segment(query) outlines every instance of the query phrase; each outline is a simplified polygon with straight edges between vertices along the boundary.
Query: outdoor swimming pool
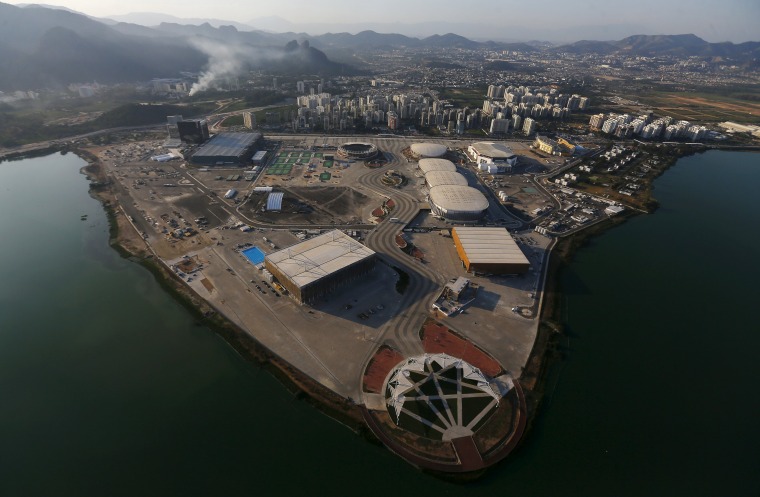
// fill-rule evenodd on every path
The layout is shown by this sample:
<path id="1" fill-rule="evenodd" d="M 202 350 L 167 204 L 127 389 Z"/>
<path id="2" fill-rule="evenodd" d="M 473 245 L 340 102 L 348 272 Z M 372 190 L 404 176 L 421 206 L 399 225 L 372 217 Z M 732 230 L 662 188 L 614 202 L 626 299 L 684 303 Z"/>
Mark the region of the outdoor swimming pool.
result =
<path id="1" fill-rule="evenodd" d="M 243 251 L 242 253 L 252 264 L 257 265 L 261 264 L 265 258 L 265 254 L 257 247 L 253 247 Z"/>

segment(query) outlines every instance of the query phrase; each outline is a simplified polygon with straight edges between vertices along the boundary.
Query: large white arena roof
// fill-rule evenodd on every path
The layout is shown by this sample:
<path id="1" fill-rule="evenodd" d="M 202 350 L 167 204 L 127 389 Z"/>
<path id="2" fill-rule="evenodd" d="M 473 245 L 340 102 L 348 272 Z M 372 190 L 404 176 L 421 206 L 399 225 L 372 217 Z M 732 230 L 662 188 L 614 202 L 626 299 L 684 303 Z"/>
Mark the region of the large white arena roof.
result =
<path id="1" fill-rule="evenodd" d="M 471 264 L 530 264 L 528 260 L 507 230 L 503 228 L 463 227 L 454 227 L 454 231 Z"/>
<path id="2" fill-rule="evenodd" d="M 496 159 L 506 159 L 516 156 L 509 146 L 500 143 L 492 142 L 478 142 L 471 145 L 472 149 L 479 155 Z"/>
<path id="3" fill-rule="evenodd" d="M 416 143 L 411 145 L 411 149 L 414 154 L 421 157 L 439 157 L 443 156 L 447 152 L 447 148 L 445 145 L 432 143 Z"/>
<path id="4" fill-rule="evenodd" d="M 477 421 L 498 407 L 502 398 L 514 384 L 510 382 L 501 383 L 488 377 L 478 368 L 463 360 L 443 353 L 408 358 L 394 370 L 386 385 L 385 398 L 388 409 L 394 416 L 397 424 L 406 419 L 422 423 L 437 433 L 437 438 L 447 440 L 467 434 L 472 434 Z"/>
<path id="5" fill-rule="evenodd" d="M 419 167 L 422 171 L 424 175 L 432 171 L 447 171 L 456 172 L 456 166 L 450 161 L 446 159 L 432 158 L 428 158 L 424 159 L 421 159 L 418 164 Z"/>
<path id="6" fill-rule="evenodd" d="M 375 252 L 346 235 L 339 230 L 334 230 L 273 253 L 266 256 L 266 260 L 275 266 L 295 284 L 300 288 L 364 259 L 374 256 Z"/>
<path id="7" fill-rule="evenodd" d="M 431 201 L 437 206 L 448 212 L 482 212 L 488 208 L 489 203 L 485 196 L 478 190 L 468 186 L 444 185 L 431 188 L 429 193 Z"/>
<path id="8" fill-rule="evenodd" d="M 434 187 L 447 185 L 468 186 L 468 181 L 464 176 L 458 173 L 449 171 L 431 171 L 425 174 L 425 179 L 430 188 Z"/>

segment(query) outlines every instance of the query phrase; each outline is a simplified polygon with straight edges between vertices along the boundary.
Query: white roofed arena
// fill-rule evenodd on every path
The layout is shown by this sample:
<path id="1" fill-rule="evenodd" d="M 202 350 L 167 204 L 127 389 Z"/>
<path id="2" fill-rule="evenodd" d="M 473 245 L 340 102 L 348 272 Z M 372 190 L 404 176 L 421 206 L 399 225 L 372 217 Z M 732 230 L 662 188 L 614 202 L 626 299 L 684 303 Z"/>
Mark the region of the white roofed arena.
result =
<path id="1" fill-rule="evenodd" d="M 431 210 L 434 215 L 442 217 L 449 221 L 472 222 L 476 222 L 482 218 L 489 206 L 489 203 L 485 196 L 478 190 L 468 186 L 450 185 L 434 186 L 430 189 L 429 200 L 431 206 Z"/>
<path id="2" fill-rule="evenodd" d="M 511 168 L 517 164 L 517 155 L 512 152 L 511 148 L 504 144 L 493 142 L 477 142 L 468 147 L 468 153 L 477 164 L 480 170 L 486 170 L 490 172 L 509 172 Z"/>
<path id="3" fill-rule="evenodd" d="M 385 396 L 388 412 L 396 423 L 413 432 L 421 432 L 429 439 L 448 440 L 472 435 L 483 422 L 495 411 L 503 397 L 512 387 L 511 379 L 505 382 L 495 381 L 487 376 L 478 368 L 463 360 L 444 353 L 439 353 L 408 358 L 391 373 L 386 385 Z"/>
<path id="4" fill-rule="evenodd" d="M 427 158 L 419 160 L 418 165 L 419 169 L 425 174 L 434 171 L 445 171 L 456 172 L 456 166 L 450 161 L 445 159 L 433 158 Z"/>
<path id="5" fill-rule="evenodd" d="M 445 145 L 432 143 L 416 143 L 411 146 L 411 153 L 417 158 L 436 158 L 444 156 L 448 150 Z"/>
<path id="6" fill-rule="evenodd" d="M 290 293 L 293 298 L 302 303 L 312 302 L 346 283 L 362 276 L 373 269 L 376 261 L 376 253 L 337 229 L 265 256 L 265 266 Z"/>

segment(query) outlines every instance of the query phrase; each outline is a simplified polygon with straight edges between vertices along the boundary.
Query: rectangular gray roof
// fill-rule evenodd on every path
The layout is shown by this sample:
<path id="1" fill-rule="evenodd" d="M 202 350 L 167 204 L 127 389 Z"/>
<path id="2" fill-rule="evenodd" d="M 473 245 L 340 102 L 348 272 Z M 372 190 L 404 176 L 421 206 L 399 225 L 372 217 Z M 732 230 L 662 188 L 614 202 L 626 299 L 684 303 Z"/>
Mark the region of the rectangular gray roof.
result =
<path id="1" fill-rule="evenodd" d="M 503 228 L 461 227 L 453 228 L 471 264 L 530 264 L 528 260 L 507 230 Z"/>
<path id="2" fill-rule="evenodd" d="M 193 156 L 195 158 L 204 157 L 220 157 L 220 156 L 237 158 L 244 154 L 262 135 L 259 133 L 219 133 L 211 138 L 208 142 L 199 148 Z"/>
<path id="3" fill-rule="evenodd" d="M 374 256 L 375 252 L 338 230 L 334 230 L 273 253 L 266 256 L 266 260 L 277 268 L 300 288 L 364 259 Z"/>

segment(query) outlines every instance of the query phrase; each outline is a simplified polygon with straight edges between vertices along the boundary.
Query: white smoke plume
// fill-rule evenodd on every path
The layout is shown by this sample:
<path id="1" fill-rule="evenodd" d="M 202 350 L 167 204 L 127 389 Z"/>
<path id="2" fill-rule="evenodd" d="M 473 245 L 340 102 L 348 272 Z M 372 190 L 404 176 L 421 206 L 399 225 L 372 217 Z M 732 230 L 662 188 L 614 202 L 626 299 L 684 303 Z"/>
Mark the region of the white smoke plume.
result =
<path id="1" fill-rule="evenodd" d="M 285 55 L 278 51 L 243 45 L 224 43 L 203 38 L 195 38 L 190 40 L 192 45 L 209 56 L 208 66 L 191 88 L 189 94 L 191 96 L 210 87 L 214 80 L 227 77 L 236 76 L 243 72 L 247 65 L 259 63 L 263 61 L 280 59 Z"/>

